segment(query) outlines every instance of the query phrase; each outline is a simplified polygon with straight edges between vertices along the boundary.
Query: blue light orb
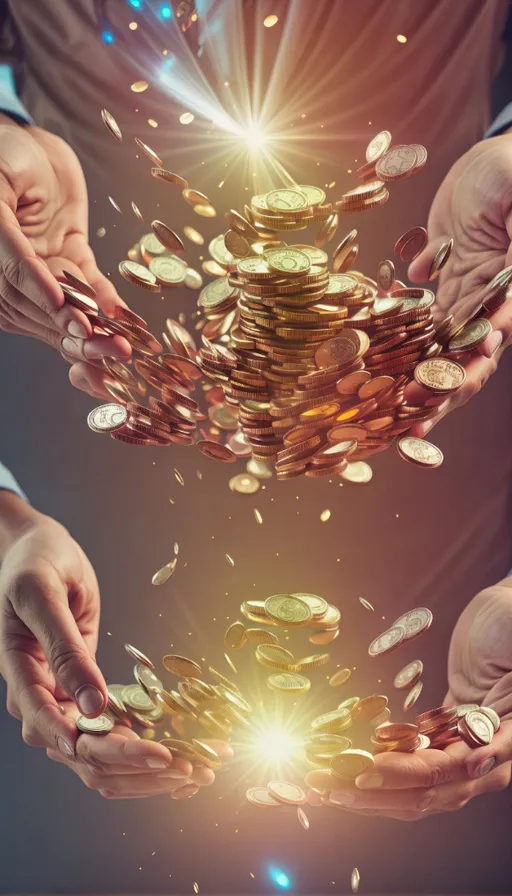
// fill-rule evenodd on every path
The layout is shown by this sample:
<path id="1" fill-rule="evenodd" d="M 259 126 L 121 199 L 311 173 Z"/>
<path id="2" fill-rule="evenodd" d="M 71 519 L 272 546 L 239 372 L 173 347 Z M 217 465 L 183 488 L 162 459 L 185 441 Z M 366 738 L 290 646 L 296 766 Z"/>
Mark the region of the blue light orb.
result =
<path id="1" fill-rule="evenodd" d="M 107 44 L 112 44 L 114 41 L 114 37 L 113 33 L 109 30 L 104 30 L 101 35 L 103 41 Z"/>
<path id="2" fill-rule="evenodd" d="M 170 19 L 172 15 L 172 10 L 170 5 L 166 3 L 164 3 L 160 8 L 160 15 L 162 19 Z"/>
<path id="3" fill-rule="evenodd" d="M 129 4 L 134 8 L 136 9 L 140 9 L 141 7 L 141 0 L 128 0 Z"/>
<path id="4" fill-rule="evenodd" d="M 276 868 L 269 868 L 269 875 L 273 883 L 274 883 L 280 888 L 284 890 L 288 890 L 291 886 L 291 882 L 289 877 L 283 870 Z"/>

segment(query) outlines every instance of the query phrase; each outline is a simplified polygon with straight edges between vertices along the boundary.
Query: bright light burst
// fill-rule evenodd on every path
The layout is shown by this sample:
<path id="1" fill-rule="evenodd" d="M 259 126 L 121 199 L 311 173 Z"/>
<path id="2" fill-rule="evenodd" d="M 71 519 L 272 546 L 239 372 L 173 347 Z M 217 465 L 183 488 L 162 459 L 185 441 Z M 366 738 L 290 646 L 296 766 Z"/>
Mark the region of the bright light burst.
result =
<path id="1" fill-rule="evenodd" d="M 279 727 L 274 727 L 262 731 L 258 736 L 255 742 L 255 753 L 265 759 L 274 762 L 283 762 L 291 760 L 297 748 L 297 742 L 288 732 L 285 728 Z"/>

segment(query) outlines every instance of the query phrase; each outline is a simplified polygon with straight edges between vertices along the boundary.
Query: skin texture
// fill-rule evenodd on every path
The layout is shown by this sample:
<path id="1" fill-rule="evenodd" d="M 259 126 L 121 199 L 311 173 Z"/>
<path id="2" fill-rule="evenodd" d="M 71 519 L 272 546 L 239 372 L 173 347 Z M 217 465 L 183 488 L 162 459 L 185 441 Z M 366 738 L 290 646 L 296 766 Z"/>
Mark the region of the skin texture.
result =
<path id="1" fill-rule="evenodd" d="M 333 777 L 329 771 L 311 771 L 306 777 L 311 805 L 326 804 L 342 810 L 392 818 L 404 821 L 416 821 L 434 813 L 458 811 L 477 795 L 504 790 L 510 782 L 512 770 L 512 580 L 507 579 L 483 591 L 470 602 L 457 621 L 450 644 L 448 670 L 449 689 L 444 701 L 446 705 L 469 703 L 491 706 L 500 715 L 502 722 L 490 745 L 472 750 L 461 741 L 448 746 L 445 750 L 424 750 L 414 754 L 383 754 L 375 756 L 375 769 L 358 777 L 355 782 L 346 784 Z"/>
<path id="2" fill-rule="evenodd" d="M 71 365 L 70 378 L 73 385 L 99 397 L 109 396 L 102 384 L 99 364 L 102 357 L 128 358 L 131 353 L 129 343 L 122 337 L 93 336 L 90 323 L 85 315 L 66 302 L 57 280 L 66 270 L 88 281 L 97 293 L 97 303 L 107 316 L 112 317 L 117 306 L 125 307 L 112 284 L 99 270 L 88 242 L 88 203 L 86 185 L 78 158 L 65 141 L 37 127 L 21 127 L 0 114 L 0 330 L 35 337 L 56 348 Z"/>
<path id="3" fill-rule="evenodd" d="M 458 322 L 466 320 L 480 304 L 484 288 L 497 273 L 512 263 L 512 132 L 503 135 L 478 143 L 455 163 L 437 191 L 428 220 L 428 244 L 420 255 L 409 267 L 409 277 L 412 283 L 424 283 L 427 279 L 430 266 L 440 246 L 451 237 L 455 241 L 449 261 L 434 284 L 437 289 L 437 323 L 441 322 L 450 312 Z M 442 410 L 432 418 L 413 427 L 412 434 L 422 437 L 448 413 L 464 404 L 477 393 L 496 370 L 501 355 L 512 339 L 512 297 L 488 317 L 494 330 L 480 347 L 463 361 L 467 375 L 465 384 L 445 402 L 445 396 L 433 396 L 431 392 L 415 383 L 407 387 L 406 396 L 410 404 L 443 404 Z"/>
<path id="4" fill-rule="evenodd" d="M 119 724 L 106 736 L 79 733 L 74 722 L 80 711 L 91 718 L 102 712 L 107 702 L 106 683 L 95 659 L 98 637 L 100 610 L 99 588 L 92 566 L 80 547 L 60 524 L 32 509 L 16 495 L 0 489 L 0 671 L 7 684 L 7 710 L 22 723 L 22 737 L 27 745 L 45 748 L 49 758 L 67 766 L 89 787 L 107 798 L 134 798 L 170 793 L 175 800 L 188 798 L 215 781 L 213 771 L 172 756 L 162 745 L 141 739 L 131 728 Z M 233 752 L 224 744 L 208 741 L 224 759 Z"/>

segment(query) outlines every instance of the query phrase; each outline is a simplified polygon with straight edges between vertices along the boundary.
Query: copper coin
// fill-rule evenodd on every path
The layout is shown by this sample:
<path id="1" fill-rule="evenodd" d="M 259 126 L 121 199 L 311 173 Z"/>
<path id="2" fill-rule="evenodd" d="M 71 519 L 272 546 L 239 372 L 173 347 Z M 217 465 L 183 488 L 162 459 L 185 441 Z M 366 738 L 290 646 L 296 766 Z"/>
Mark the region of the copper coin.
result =
<path id="1" fill-rule="evenodd" d="M 183 243 L 179 236 L 165 224 L 157 219 L 151 222 L 152 231 L 162 245 L 171 252 L 176 253 L 180 255 L 184 254 L 185 248 Z"/>
<path id="2" fill-rule="evenodd" d="M 418 226 L 412 228 L 402 235 L 397 241 L 394 247 L 394 254 L 399 256 L 402 261 L 406 263 L 412 262 L 423 250 L 427 243 L 428 239 L 427 231 L 422 227 Z"/>
<path id="3" fill-rule="evenodd" d="M 370 344 L 370 339 L 366 333 L 356 329 L 348 330 L 322 344 L 315 353 L 315 360 L 318 367 L 324 369 L 329 367 L 346 365 L 357 360 L 364 355 Z"/>
<path id="4" fill-rule="evenodd" d="M 379 285 L 384 292 L 388 292 L 391 288 L 395 280 L 395 269 L 392 261 L 388 260 L 381 262 L 378 267 L 377 278 Z"/>
<path id="5" fill-rule="evenodd" d="M 418 384 L 422 385 L 435 392 L 442 393 L 450 393 L 460 388 L 463 384 L 466 378 L 466 371 L 461 365 L 454 361 L 444 358 L 438 357 L 425 360 L 416 365 L 414 372 L 414 378 Z"/>
<path id="6" fill-rule="evenodd" d="M 453 246 L 453 239 L 450 239 L 441 246 L 434 258 L 431 265 L 428 276 L 429 281 L 432 281 L 438 277 L 442 269 L 446 264 L 450 256 Z"/>
<path id="7" fill-rule="evenodd" d="M 404 437 L 398 443 L 398 450 L 400 454 L 404 459 L 424 468 L 428 468 L 433 469 L 439 467 L 442 463 L 444 458 L 442 452 L 435 446 L 426 440 L 409 437 Z"/>
<path id="8" fill-rule="evenodd" d="M 96 296 L 96 292 L 92 286 L 84 280 L 72 273 L 65 270 L 63 270 L 63 274 L 68 282 L 69 285 L 82 294 L 87 296 L 93 300 Z"/>
<path id="9" fill-rule="evenodd" d="M 213 441 L 205 440 L 201 440 L 196 443 L 198 449 L 204 456 L 224 462 L 235 462 L 237 458 L 236 454 L 228 447 Z"/>
<path id="10" fill-rule="evenodd" d="M 485 318 L 478 319 L 469 321 L 462 329 L 459 333 L 451 338 L 447 346 L 447 351 L 452 352 L 463 352 L 475 350 L 492 332 L 492 324 Z"/>

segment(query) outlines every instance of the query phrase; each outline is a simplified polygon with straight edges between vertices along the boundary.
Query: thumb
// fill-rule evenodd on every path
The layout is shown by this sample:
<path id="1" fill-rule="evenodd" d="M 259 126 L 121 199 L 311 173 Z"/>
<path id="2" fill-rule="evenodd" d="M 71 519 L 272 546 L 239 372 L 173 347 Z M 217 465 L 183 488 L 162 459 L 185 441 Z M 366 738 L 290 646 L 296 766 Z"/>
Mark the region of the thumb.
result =
<path id="1" fill-rule="evenodd" d="M 430 269 L 433 261 L 437 253 L 443 244 L 447 242 L 451 238 L 445 235 L 436 238 L 435 240 L 430 239 L 425 247 L 422 251 L 410 264 L 408 270 L 408 278 L 413 283 L 421 283 L 428 282 Z"/>
<path id="2" fill-rule="evenodd" d="M 18 616 L 34 635 L 44 652 L 50 668 L 60 688 L 77 703 L 80 712 L 89 717 L 95 717 L 105 709 L 107 702 L 106 683 L 100 670 L 90 653 L 69 607 L 68 588 L 56 571 L 52 567 L 45 570 L 44 577 L 40 575 L 25 576 L 18 588 L 18 598 L 12 603 Z"/>

